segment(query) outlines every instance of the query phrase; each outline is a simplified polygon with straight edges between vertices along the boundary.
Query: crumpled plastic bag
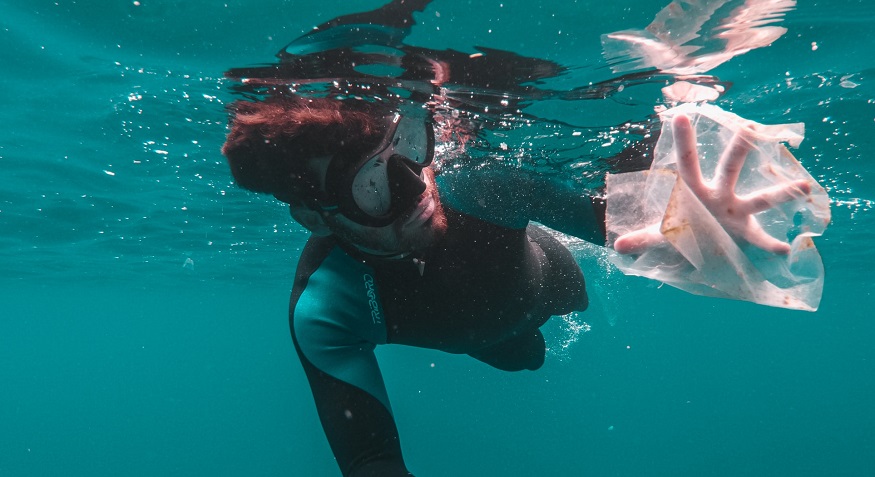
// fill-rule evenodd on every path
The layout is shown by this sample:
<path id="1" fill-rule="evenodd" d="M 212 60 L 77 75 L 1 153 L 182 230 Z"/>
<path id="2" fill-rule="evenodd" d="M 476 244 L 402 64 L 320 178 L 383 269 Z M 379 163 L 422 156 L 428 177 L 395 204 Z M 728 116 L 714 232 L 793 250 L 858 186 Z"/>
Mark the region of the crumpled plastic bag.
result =
<path id="1" fill-rule="evenodd" d="M 607 209 L 606 220 L 609 246 L 622 235 L 659 222 L 666 241 L 636 255 L 621 255 L 613 251 L 611 261 L 626 274 L 648 277 L 695 294 L 743 300 L 776 307 L 813 311 L 819 306 L 824 278 L 823 262 L 811 238 L 822 234 L 830 221 L 829 199 L 825 190 L 802 166 L 782 143 L 797 147 L 804 136 L 804 124 L 766 125 L 754 123 L 712 105 L 689 103 L 661 113 L 662 129 L 655 151 L 652 167 L 647 171 L 609 175 L 607 179 Z M 747 128 L 754 145 L 745 162 L 735 192 L 742 195 L 799 180 L 806 180 L 812 186 L 810 195 L 780 204 L 755 216 L 764 230 L 774 237 L 791 244 L 790 255 L 775 255 L 733 238 L 679 178 L 673 145 L 672 118 L 679 114 L 687 114 L 696 132 L 703 178 L 708 181 L 712 177 L 719 158 L 737 131 Z"/>

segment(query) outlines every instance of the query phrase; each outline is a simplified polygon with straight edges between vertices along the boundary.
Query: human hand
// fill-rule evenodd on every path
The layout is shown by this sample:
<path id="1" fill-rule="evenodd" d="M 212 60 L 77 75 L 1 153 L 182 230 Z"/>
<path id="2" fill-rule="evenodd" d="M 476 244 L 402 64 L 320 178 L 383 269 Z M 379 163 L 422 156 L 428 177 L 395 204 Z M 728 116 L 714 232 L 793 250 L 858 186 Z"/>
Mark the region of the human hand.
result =
<path id="1" fill-rule="evenodd" d="M 800 180 L 767 188 L 742 196 L 736 194 L 735 187 L 744 163 L 752 147 L 752 143 L 743 131 L 736 134 L 718 162 L 714 177 L 707 182 L 702 176 L 697 148 L 696 135 L 688 117 L 682 114 L 673 119 L 673 137 L 677 150 L 678 174 L 683 181 L 733 239 L 744 241 L 769 252 L 786 256 L 790 251 L 790 244 L 769 235 L 753 215 L 811 193 L 811 185 L 808 181 Z M 662 223 L 658 222 L 644 228 L 622 235 L 615 240 L 614 249 L 621 254 L 638 254 L 666 240 L 661 229 Z"/>

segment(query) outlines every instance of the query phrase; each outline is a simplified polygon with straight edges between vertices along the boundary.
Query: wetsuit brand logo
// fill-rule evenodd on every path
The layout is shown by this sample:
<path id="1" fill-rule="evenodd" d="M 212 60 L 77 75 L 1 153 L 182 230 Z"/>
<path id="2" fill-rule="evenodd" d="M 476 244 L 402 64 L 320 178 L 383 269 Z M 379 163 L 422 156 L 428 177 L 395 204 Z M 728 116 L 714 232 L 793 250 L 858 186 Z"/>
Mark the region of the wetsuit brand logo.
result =
<path id="1" fill-rule="evenodd" d="M 370 274 L 364 274 L 363 277 L 365 284 L 367 293 L 369 308 L 370 306 L 372 320 L 374 324 L 378 324 L 382 323 L 382 317 L 376 295 L 374 279 Z"/>

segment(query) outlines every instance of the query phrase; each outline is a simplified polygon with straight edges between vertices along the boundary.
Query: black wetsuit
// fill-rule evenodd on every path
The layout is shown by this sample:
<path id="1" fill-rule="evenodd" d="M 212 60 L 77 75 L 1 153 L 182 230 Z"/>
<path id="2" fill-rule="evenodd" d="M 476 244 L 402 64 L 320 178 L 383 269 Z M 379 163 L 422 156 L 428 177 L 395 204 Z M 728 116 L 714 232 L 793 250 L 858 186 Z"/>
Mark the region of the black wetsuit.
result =
<path id="1" fill-rule="evenodd" d="M 389 476 L 410 475 L 401 456 L 398 434 L 374 352 L 375 345 L 391 343 L 409 345 L 469 355 L 502 370 L 538 369 L 544 362 L 545 342 L 539 328 L 550 316 L 586 309 L 587 301 L 582 272 L 567 249 L 546 232 L 532 225 L 522 230 L 502 227 L 447 208 L 448 233 L 435 245 L 417 258 L 385 259 L 369 257 L 344 248 L 332 238 L 310 238 L 299 262 L 290 304 L 290 322 L 294 344 L 307 375 L 322 424 L 343 476 Z"/>

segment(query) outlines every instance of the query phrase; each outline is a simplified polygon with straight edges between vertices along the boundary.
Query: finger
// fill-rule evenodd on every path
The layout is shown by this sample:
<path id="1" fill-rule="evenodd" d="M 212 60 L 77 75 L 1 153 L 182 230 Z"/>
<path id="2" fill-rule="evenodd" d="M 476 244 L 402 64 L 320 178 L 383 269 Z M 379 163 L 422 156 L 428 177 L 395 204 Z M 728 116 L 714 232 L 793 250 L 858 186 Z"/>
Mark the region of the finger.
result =
<path id="1" fill-rule="evenodd" d="M 717 164 L 713 181 L 714 186 L 721 190 L 730 192 L 734 191 L 738 179 L 742 168 L 749 153 L 753 145 L 747 136 L 743 131 L 739 131 L 732 139 Z"/>
<path id="2" fill-rule="evenodd" d="M 702 178 L 697 149 L 696 135 L 693 129 L 689 119 L 686 115 L 677 115 L 673 121 L 673 137 L 677 153 L 678 167 L 678 171 L 681 178 L 696 195 L 701 197 L 707 190 Z"/>
<path id="3" fill-rule="evenodd" d="M 751 217 L 749 225 L 744 234 L 744 239 L 751 244 L 768 252 L 780 255 L 788 255 L 791 249 L 789 244 L 773 237 L 766 232 L 755 219 Z"/>
<path id="4" fill-rule="evenodd" d="M 773 208 L 778 205 L 787 202 L 806 196 L 811 193 L 811 186 L 809 182 L 804 180 L 798 180 L 787 184 L 782 184 L 758 191 L 741 198 L 743 211 L 747 214 L 755 214 Z"/>
<path id="5" fill-rule="evenodd" d="M 641 229 L 625 234 L 616 239 L 613 246 L 616 251 L 621 254 L 639 254 L 656 245 L 666 240 L 659 230 L 660 224 L 656 223 L 643 229 Z"/>

